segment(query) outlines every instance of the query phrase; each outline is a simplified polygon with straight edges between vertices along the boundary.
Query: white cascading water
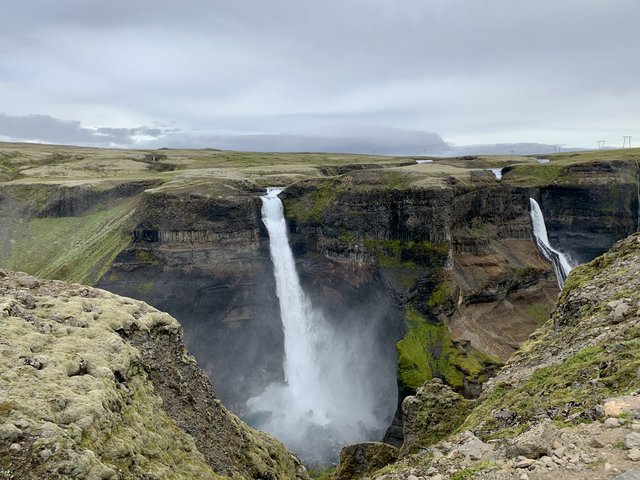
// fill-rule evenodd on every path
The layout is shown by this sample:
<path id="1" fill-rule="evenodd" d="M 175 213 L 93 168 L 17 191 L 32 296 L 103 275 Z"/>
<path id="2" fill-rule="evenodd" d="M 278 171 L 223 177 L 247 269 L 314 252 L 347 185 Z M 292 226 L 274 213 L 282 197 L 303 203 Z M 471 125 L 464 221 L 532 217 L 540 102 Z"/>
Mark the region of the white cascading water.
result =
<path id="1" fill-rule="evenodd" d="M 502 172 L 503 168 L 489 168 L 488 170 L 492 172 L 496 178 L 497 180 L 501 180 L 502 176 Z"/>
<path id="2" fill-rule="evenodd" d="M 553 265 L 560 289 L 562 289 L 565 281 L 570 272 L 573 268 L 569 260 L 565 254 L 553 248 L 550 244 L 545 223 L 543 214 L 539 205 L 535 199 L 530 198 L 530 214 L 532 222 L 535 239 L 538 247 L 543 254 Z"/>
<path id="3" fill-rule="evenodd" d="M 288 238 L 282 203 L 278 196 L 282 189 L 267 189 L 267 195 L 262 197 L 262 216 L 269 234 L 271 254 L 284 334 L 284 359 L 283 364 L 285 383 L 270 384 L 261 395 L 248 400 L 247 404 L 254 427 L 268 431 L 281 440 L 309 465 L 321 465 L 336 461 L 338 450 L 346 444 L 373 438 L 380 439 L 393 414 L 395 405 L 395 385 L 381 385 L 375 374 L 379 367 L 372 346 L 367 340 L 366 328 L 351 332 L 337 332 L 319 311 L 315 310 L 300 284 Z"/>

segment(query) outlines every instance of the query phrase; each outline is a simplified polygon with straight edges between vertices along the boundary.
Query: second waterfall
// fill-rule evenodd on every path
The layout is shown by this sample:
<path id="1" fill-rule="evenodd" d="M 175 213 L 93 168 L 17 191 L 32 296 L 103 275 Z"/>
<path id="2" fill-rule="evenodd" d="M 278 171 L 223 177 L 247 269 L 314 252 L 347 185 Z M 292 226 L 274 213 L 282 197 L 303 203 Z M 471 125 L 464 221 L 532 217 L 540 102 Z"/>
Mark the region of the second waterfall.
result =
<path id="1" fill-rule="evenodd" d="M 320 311 L 314 308 L 301 286 L 288 238 L 282 202 L 278 197 L 281 189 L 270 189 L 262 199 L 262 217 L 269 234 L 270 250 L 284 334 L 284 382 L 269 385 L 262 394 L 249 400 L 247 404 L 253 426 L 268 431 L 280 439 L 310 465 L 326 464 L 336 460 L 338 449 L 348 443 L 381 438 L 394 410 L 395 398 L 394 385 L 381 385 L 374 374 L 376 369 L 376 354 L 367 343 L 367 332 L 360 327 L 355 331 L 336 330 Z"/>

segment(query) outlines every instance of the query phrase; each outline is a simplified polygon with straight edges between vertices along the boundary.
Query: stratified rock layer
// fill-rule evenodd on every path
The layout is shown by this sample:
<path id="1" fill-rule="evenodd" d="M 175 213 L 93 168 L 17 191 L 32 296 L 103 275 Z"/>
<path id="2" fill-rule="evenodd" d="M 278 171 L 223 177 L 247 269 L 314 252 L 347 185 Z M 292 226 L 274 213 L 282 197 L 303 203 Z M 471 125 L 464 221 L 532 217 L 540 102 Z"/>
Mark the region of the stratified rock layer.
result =
<path id="1" fill-rule="evenodd" d="M 487 385 L 470 414 L 455 433 L 428 447 L 417 451 L 403 448 L 404 455 L 400 461 L 371 476 L 376 480 L 468 478 L 503 480 L 527 479 L 532 480 L 562 479 L 566 480 L 632 478 L 639 472 L 640 455 L 640 234 L 634 234 L 588 264 L 578 267 L 570 274 L 558 303 L 549 320 L 531 336 Z M 422 430 L 426 436 L 431 426 L 427 425 Z"/>

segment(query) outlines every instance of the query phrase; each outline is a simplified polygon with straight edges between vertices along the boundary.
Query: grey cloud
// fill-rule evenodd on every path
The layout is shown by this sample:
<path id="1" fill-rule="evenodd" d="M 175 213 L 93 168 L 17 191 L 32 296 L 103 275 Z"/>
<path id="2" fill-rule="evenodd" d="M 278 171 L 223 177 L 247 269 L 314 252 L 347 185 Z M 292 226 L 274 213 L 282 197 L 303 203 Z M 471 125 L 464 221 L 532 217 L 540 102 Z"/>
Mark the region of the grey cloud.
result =
<path id="1" fill-rule="evenodd" d="M 234 134 L 277 135 L 284 131 L 305 136 L 331 122 L 388 125 L 401 130 L 439 132 L 446 140 L 454 143 L 543 142 L 587 145 L 600 135 L 617 136 L 624 134 L 639 136 L 640 87 L 635 79 L 640 78 L 639 47 L 635 35 L 640 3 L 635 0 L 541 0 L 533 2 L 506 0 L 282 0 L 242 0 L 196 0 L 185 3 L 156 0 L 89 2 L 82 0 L 27 0 L 6 5 L 0 18 L 0 106 L 11 116 L 43 111 L 60 118 L 79 118 L 86 124 L 117 128 L 121 125 L 150 125 L 155 121 L 176 119 L 185 130 L 197 130 L 208 135 Z"/>
<path id="2" fill-rule="evenodd" d="M 457 146 L 445 142 L 437 133 L 407 130 L 366 124 L 333 124 L 301 133 L 287 133 L 263 135 L 211 134 L 184 131 L 173 125 L 144 126 L 132 128 L 99 127 L 95 128 L 84 127 L 79 121 L 63 120 L 46 115 L 10 116 L 0 113 L 0 138 L 13 141 L 29 141 L 76 145 L 142 148 L 214 148 L 245 151 L 355 153 L 386 155 L 431 155 L 450 156 L 474 154 L 529 154 L 550 153 L 556 150 L 554 145 L 528 143 Z"/>
<path id="3" fill-rule="evenodd" d="M 80 121 L 58 119 L 48 115 L 39 115 L 13 116 L 0 113 L 0 136 L 15 141 L 38 141 L 42 142 L 96 146 L 122 146 L 135 144 L 137 135 L 156 138 L 169 134 L 175 134 L 178 130 L 174 128 L 163 128 L 142 126 L 134 128 L 111 128 L 107 127 L 93 128 L 83 127 Z"/>
<path id="4" fill-rule="evenodd" d="M 287 152 L 314 152 L 359 153 L 387 155 L 413 155 L 424 154 L 426 150 L 432 153 L 446 151 L 450 148 L 439 135 L 427 132 L 409 131 L 373 126 L 360 126 L 356 129 L 340 134 L 336 132 L 328 132 L 322 135 L 300 134 L 256 135 L 173 135 L 154 140 L 147 144 L 156 147 L 181 147 L 204 148 L 211 147 L 231 150 Z"/>

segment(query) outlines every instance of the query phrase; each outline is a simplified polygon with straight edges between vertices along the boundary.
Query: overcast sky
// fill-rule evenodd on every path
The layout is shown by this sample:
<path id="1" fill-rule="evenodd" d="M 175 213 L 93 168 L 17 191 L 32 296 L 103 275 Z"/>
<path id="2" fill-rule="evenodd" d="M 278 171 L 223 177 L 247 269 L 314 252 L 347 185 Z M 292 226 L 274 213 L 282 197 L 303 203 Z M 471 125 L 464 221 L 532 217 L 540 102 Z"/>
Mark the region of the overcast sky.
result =
<path id="1" fill-rule="evenodd" d="M 440 153 L 451 146 L 527 142 L 592 148 L 600 138 L 612 146 L 622 145 L 622 135 L 630 135 L 640 145 L 640 0 L 194 0 L 190 1 L 132 0 L 3 0 L 0 18 L 0 139 L 115 146 L 180 146 L 283 150 L 336 150 L 387 153 Z"/>

